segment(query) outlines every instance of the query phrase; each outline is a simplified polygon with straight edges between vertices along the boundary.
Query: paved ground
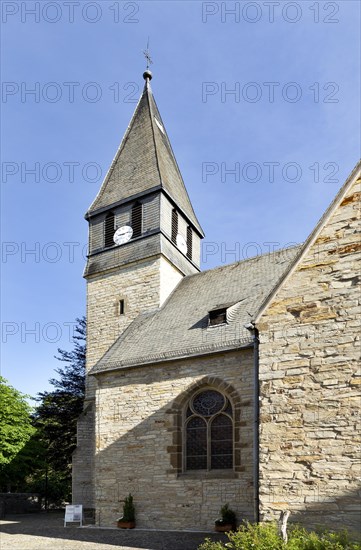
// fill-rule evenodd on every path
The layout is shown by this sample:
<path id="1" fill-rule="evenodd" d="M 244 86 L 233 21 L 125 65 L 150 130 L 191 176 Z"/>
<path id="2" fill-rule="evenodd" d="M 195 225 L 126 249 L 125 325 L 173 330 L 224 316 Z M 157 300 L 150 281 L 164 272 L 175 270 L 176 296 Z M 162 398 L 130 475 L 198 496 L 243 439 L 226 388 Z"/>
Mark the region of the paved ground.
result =
<path id="1" fill-rule="evenodd" d="M 99 529 L 92 527 L 63 527 L 64 513 L 35 514 L 7 516 L 5 520 L 0 521 L 0 550 L 112 550 L 116 548 L 120 550 L 195 550 L 207 535 L 216 540 L 226 540 L 225 535 L 198 533 L 170 532 L 110 529 Z"/>

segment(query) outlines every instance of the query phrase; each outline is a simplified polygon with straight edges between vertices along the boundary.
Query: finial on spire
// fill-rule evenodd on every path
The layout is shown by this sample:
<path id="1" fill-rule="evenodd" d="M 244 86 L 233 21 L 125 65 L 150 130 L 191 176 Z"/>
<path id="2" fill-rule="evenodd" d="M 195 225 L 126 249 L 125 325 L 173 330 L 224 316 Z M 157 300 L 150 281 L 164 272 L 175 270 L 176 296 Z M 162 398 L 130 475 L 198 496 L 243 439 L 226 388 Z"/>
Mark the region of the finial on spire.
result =
<path id="1" fill-rule="evenodd" d="M 146 70 L 143 74 L 143 77 L 146 81 L 147 79 L 151 80 L 152 78 L 152 74 L 150 70 L 149 69 L 150 64 L 154 63 L 153 62 L 150 56 L 149 49 L 149 38 L 148 36 L 147 46 L 146 50 L 143 50 L 143 53 L 147 61 L 147 65 Z"/>

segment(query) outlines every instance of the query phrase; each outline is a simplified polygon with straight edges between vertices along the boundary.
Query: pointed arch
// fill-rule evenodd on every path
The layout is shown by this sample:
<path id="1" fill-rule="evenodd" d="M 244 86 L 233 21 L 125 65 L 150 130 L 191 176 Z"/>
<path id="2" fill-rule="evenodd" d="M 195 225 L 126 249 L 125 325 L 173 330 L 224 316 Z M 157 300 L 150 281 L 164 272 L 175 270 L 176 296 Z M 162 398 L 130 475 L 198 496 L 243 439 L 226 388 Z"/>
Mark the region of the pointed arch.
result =
<path id="1" fill-rule="evenodd" d="M 172 433 L 173 445 L 168 448 L 172 468 L 179 474 L 185 473 L 190 470 L 212 470 L 212 476 L 223 470 L 239 472 L 243 469 L 241 462 L 241 435 L 240 431 L 241 405 L 241 398 L 233 385 L 217 377 L 211 376 L 206 376 L 192 384 L 173 401 L 172 406 L 167 412 L 172 415 L 173 420 L 169 429 Z M 225 403 L 218 412 L 208 417 L 202 418 L 202 414 L 197 414 L 192 405 L 194 397 L 208 390 L 218 392 L 225 398 Z M 199 420 L 198 428 L 193 424 L 195 417 L 205 421 L 207 433 L 206 454 L 204 450 L 204 437 L 205 429 Z M 206 461 L 206 468 L 203 467 Z"/>

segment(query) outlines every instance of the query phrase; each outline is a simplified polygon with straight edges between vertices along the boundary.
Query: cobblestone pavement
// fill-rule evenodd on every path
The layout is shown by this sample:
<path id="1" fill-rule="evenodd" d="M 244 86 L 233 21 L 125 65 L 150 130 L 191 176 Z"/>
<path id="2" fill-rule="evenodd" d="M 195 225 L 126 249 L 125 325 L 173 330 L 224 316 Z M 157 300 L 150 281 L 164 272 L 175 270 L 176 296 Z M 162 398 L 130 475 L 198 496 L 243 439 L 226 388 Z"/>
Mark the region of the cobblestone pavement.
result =
<path id="1" fill-rule="evenodd" d="M 215 540 L 225 540 L 225 535 L 189 532 L 151 531 L 136 530 L 102 529 L 91 527 L 63 527 L 64 513 L 44 513 L 42 514 L 33 514 L 8 516 L 0 522 L 0 550 L 112 550 L 116 548 L 120 550 L 196 550 L 200 543 L 208 536 Z"/>

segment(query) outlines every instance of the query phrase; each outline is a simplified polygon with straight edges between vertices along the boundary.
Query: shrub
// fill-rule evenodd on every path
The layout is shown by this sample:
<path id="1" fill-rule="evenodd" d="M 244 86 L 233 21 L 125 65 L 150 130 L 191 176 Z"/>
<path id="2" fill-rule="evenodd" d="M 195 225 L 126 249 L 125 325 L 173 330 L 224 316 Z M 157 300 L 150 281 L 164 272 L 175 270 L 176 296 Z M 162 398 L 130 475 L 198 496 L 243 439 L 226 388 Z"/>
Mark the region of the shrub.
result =
<path id="1" fill-rule="evenodd" d="M 231 509 L 230 510 L 229 505 L 228 503 L 224 505 L 223 505 L 220 510 L 221 518 L 220 518 L 215 521 L 216 525 L 230 525 L 235 526 L 236 522 L 236 516 L 235 512 Z"/>
<path id="2" fill-rule="evenodd" d="M 361 550 L 361 544 L 351 542 L 348 534 L 346 530 L 343 530 L 339 532 L 333 532 L 326 530 L 322 531 L 319 533 L 313 532 L 309 532 L 304 528 L 296 525 L 290 527 L 289 538 L 289 542 L 286 546 L 287 550 L 345 550 L 343 549 L 352 550 Z"/>
<path id="3" fill-rule="evenodd" d="M 133 502 L 133 497 L 129 492 L 129 495 L 125 498 L 123 508 L 123 515 L 122 518 L 118 521 L 130 522 L 134 522 L 135 520 L 135 508 Z"/>
<path id="4" fill-rule="evenodd" d="M 335 533 L 329 531 L 325 531 L 320 533 L 312 532 L 308 532 L 305 528 L 298 526 L 291 526 L 288 533 L 289 539 L 286 545 L 279 534 L 277 525 L 273 523 L 266 523 L 252 524 L 248 522 L 244 522 L 236 532 L 232 532 L 227 534 L 229 542 L 225 543 L 219 542 L 214 542 L 207 538 L 198 550 L 361 550 L 361 545 L 358 543 L 351 543 L 346 531 Z"/>

